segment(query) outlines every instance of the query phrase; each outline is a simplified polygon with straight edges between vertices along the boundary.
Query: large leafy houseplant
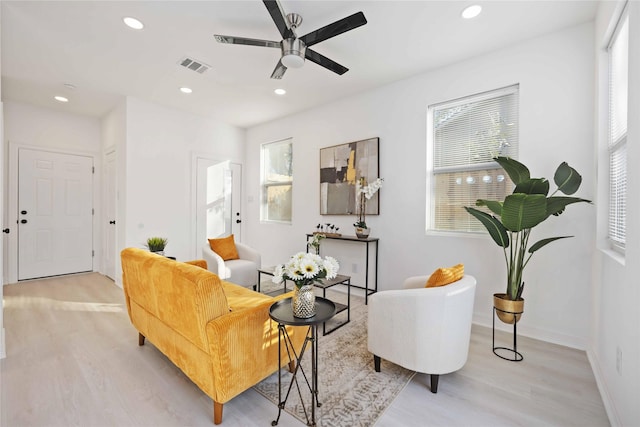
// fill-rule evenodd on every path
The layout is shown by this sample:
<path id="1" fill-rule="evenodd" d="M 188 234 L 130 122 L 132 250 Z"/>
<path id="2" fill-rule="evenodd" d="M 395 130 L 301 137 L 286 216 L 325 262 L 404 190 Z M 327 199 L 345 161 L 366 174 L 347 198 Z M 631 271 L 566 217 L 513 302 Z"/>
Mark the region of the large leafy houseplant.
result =
<path id="1" fill-rule="evenodd" d="M 495 201 L 480 199 L 476 201 L 476 206 L 486 206 L 495 216 L 471 207 L 464 208 L 483 224 L 496 244 L 503 248 L 507 269 L 507 285 L 506 298 L 513 301 L 521 299 L 524 283 L 522 279 L 523 271 L 534 253 L 551 242 L 574 236 L 562 236 L 545 238 L 530 245 L 529 240 L 532 229 L 550 217 L 561 215 L 569 204 L 584 202 L 592 203 L 588 200 L 576 197 L 568 197 L 578 190 L 582 181 L 580 174 L 565 162 L 561 163 L 555 171 L 554 180 L 557 189 L 549 196 L 550 184 L 546 178 L 531 178 L 529 169 L 523 164 L 511 158 L 505 157 L 497 157 L 493 159 L 501 165 L 516 186 L 513 192 L 502 201 Z M 559 191 L 567 196 L 555 196 Z"/>

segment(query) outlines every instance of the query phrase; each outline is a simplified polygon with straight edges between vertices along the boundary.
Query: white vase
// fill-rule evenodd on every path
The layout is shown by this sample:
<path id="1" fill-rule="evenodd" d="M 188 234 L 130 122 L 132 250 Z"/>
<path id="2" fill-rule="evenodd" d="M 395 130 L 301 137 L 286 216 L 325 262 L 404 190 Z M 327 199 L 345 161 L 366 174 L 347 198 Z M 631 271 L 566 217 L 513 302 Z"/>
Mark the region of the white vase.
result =
<path id="1" fill-rule="evenodd" d="M 309 318 L 315 316 L 315 300 L 314 285 L 304 285 L 300 287 L 295 286 L 294 293 L 292 300 L 292 308 L 294 317 L 303 318 Z"/>
<path id="2" fill-rule="evenodd" d="M 358 238 L 365 239 L 369 237 L 370 231 L 371 229 L 369 228 L 355 227 L 355 233 Z"/>

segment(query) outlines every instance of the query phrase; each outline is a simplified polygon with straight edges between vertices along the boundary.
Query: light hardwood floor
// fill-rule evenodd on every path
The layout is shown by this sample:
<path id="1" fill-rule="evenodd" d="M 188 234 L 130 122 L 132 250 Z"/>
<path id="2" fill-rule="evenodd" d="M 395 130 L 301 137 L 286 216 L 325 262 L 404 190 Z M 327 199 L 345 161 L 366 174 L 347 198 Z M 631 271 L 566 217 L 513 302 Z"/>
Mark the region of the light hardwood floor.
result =
<path id="1" fill-rule="evenodd" d="M 212 402 L 148 342 L 143 348 L 137 346 L 137 333 L 129 323 L 121 290 L 109 278 L 93 273 L 26 282 L 4 286 L 4 323 L 6 334 L 7 357 L 0 362 L 0 422 L 5 426 L 212 426 Z M 519 347 L 526 359 L 521 363 L 502 361 L 491 352 L 491 329 L 473 326 L 469 360 L 463 369 L 453 374 L 441 376 L 438 394 L 428 391 L 429 377 L 418 373 L 379 420 L 376 426 L 609 426 L 605 410 L 584 352 L 525 338 L 519 339 Z M 223 426 L 269 426 L 277 413 L 277 407 L 251 389 L 224 405 Z M 303 425 L 284 412 L 278 425 L 283 427 Z"/>

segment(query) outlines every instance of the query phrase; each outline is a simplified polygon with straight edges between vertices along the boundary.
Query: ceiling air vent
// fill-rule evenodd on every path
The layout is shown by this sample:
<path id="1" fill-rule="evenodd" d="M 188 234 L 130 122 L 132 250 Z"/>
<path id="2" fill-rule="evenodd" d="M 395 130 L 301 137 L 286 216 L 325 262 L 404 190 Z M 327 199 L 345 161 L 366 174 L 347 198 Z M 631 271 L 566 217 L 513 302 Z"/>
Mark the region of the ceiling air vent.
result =
<path id="1" fill-rule="evenodd" d="M 198 60 L 192 59 L 194 58 L 185 57 L 179 61 L 179 65 L 202 74 L 207 71 L 212 67 Z"/>

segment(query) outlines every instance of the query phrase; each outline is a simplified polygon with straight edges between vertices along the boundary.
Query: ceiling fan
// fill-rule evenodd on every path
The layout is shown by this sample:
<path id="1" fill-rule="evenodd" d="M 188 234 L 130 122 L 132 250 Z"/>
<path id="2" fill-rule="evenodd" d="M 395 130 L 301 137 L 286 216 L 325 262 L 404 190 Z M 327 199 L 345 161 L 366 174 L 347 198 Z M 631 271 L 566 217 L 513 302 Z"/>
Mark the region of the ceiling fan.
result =
<path id="1" fill-rule="evenodd" d="M 285 14 L 278 0 L 262 0 L 283 38 L 281 42 L 222 35 L 214 35 L 217 42 L 224 43 L 269 47 L 281 49 L 282 55 L 271 76 L 272 79 L 281 79 L 288 68 L 301 68 L 304 64 L 305 58 L 329 70 L 341 75 L 348 71 L 347 68 L 311 49 L 308 47 L 361 26 L 367 23 L 365 16 L 361 11 L 300 37 L 295 34 L 302 21 L 302 17 L 295 13 Z"/>

